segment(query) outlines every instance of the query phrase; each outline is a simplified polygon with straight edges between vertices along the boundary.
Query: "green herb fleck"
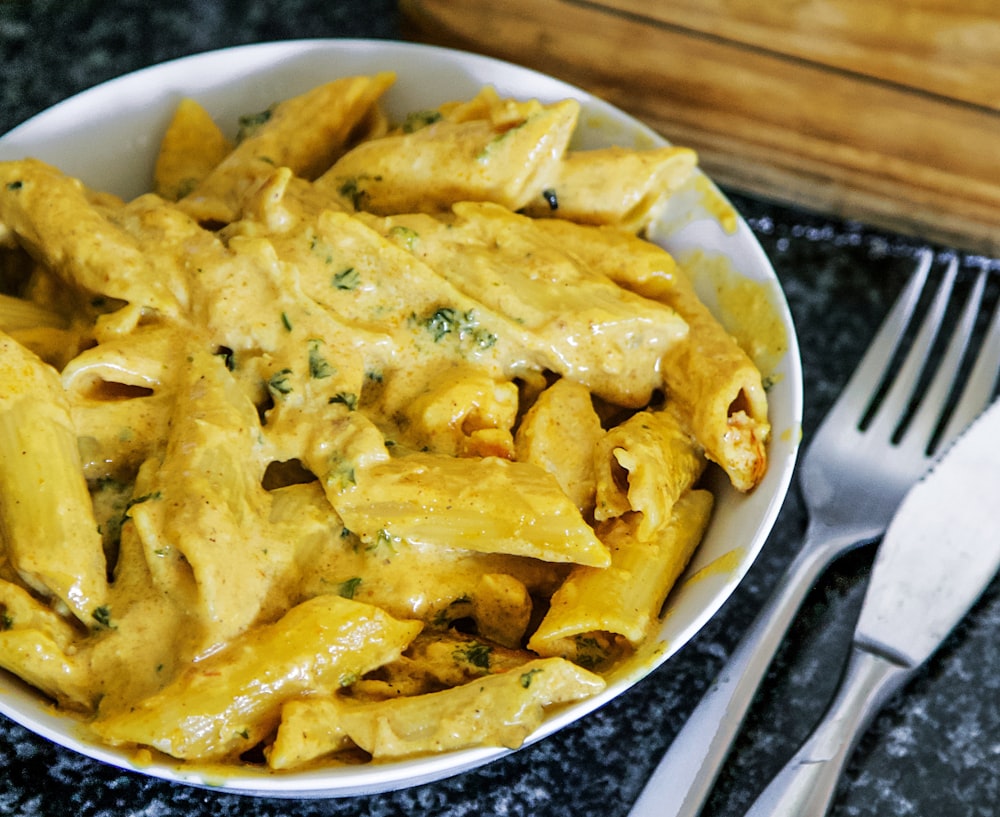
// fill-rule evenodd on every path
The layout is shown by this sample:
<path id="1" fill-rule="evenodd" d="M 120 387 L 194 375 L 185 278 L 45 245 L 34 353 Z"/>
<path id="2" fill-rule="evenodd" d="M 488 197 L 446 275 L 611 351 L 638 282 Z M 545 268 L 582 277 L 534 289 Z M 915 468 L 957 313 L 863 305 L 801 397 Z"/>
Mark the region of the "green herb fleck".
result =
<path id="1" fill-rule="evenodd" d="M 470 310 L 463 312 L 450 307 L 441 307 L 422 321 L 423 326 L 430 332 L 437 343 L 449 335 L 453 335 L 460 341 L 469 341 L 475 348 L 484 349 L 492 347 L 496 342 L 497 336 L 480 326 L 475 310 Z"/>
<path id="2" fill-rule="evenodd" d="M 265 110 L 258 112 L 239 116 L 238 121 L 237 143 L 241 142 L 253 135 L 266 123 L 270 120 L 273 114 L 275 105 Z"/>
<path id="3" fill-rule="evenodd" d="M 401 225 L 396 225 L 389 230 L 389 237 L 404 245 L 407 249 L 412 251 L 419 238 L 419 234 L 411 228 Z"/>
<path id="4" fill-rule="evenodd" d="M 23 182 L 20 180 L 14 180 L 16 181 L 9 182 L 6 186 L 7 190 L 14 191 L 20 190 L 23 186 Z"/>
<path id="5" fill-rule="evenodd" d="M 335 454 L 330 457 L 330 466 L 325 478 L 326 484 L 336 489 L 342 489 L 352 485 L 356 484 L 355 468 L 352 461 L 342 458 L 339 454 Z"/>
<path id="6" fill-rule="evenodd" d="M 248 740 L 250 736 L 249 729 L 245 728 L 237 732 L 236 731 L 237 736 L 245 740 Z"/>
<path id="7" fill-rule="evenodd" d="M 292 372 L 290 368 L 285 368 L 272 375 L 267 384 L 268 389 L 274 394 L 286 395 L 290 393 L 293 389 L 290 379 Z"/>
<path id="8" fill-rule="evenodd" d="M 542 672 L 543 670 L 539 668 L 534 668 L 525 673 L 521 674 L 519 680 L 520 684 L 524 689 L 528 689 L 531 685 L 534 674 L 535 675 Z"/>
<path id="9" fill-rule="evenodd" d="M 103 605 L 94 609 L 92 616 L 95 621 L 104 628 L 113 629 L 114 625 L 112 625 L 110 607 Z"/>
<path id="10" fill-rule="evenodd" d="M 158 500 L 162 498 L 162 493 L 159 491 L 155 491 L 131 499 L 126 503 L 122 518 L 122 522 L 130 518 L 130 510 L 135 506 L 144 502 L 154 500 Z"/>
<path id="11" fill-rule="evenodd" d="M 375 552 L 379 550 L 385 550 L 391 553 L 395 553 L 395 543 L 399 540 L 384 528 L 379 530 L 374 541 L 369 543 L 365 548 L 367 552 Z"/>
<path id="12" fill-rule="evenodd" d="M 181 199 L 186 197 L 199 185 L 199 180 L 192 177 L 186 177 L 178 183 L 174 193 L 177 199 Z"/>
<path id="13" fill-rule="evenodd" d="M 348 409 L 352 411 L 356 410 L 358 403 L 358 397 L 356 394 L 347 392 L 340 392 L 329 399 L 328 403 L 332 404 L 339 403 L 345 405 Z"/>
<path id="14" fill-rule="evenodd" d="M 281 316 L 281 321 L 285 329 L 290 332 L 292 331 L 293 327 L 291 320 L 286 312 L 282 311 Z"/>
<path id="15" fill-rule="evenodd" d="M 442 114 L 438 111 L 430 110 L 410 112 L 406 117 L 400 129 L 405 133 L 412 133 L 437 122 L 443 118 Z"/>
<path id="16" fill-rule="evenodd" d="M 555 189 L 549 188 L 542 191 L 542 196 L 546 201 L 551 211 L 556 211 L 558 208 L 558 197 Z"/>
<path id="17" fill-rule="evenodd" d="M 309 356 L 308 354 L 310 376 L 314 379 L 324 379 L 332 376 L 336 370 L 322 355 L 320 351 L 321 340 L 312 339 L 309 345 Z"/>
<path id="18" fill-rule="evenodd" d="M 592 636 L 576 636 L 574 640 L 576 648 L 575 662 L 581 666 L 588 669 L 595 669 L 607 661 L 608 655 L 604 647 Z"/>
<path id="19" fill-rule="evenodd" d="M 360 276 L 354 267 L 350 267 L 334 274 L 332 278 L 332 284 L 336 289 L 343 290 L 355 290 L 360 284 Z"/>
<path id="20" fill-rule="evenodd" d="M 14 618 L 5 611 L 0 618 L 0 630 L 8 630 L 12 629 L 14 624 Z"/>
<path id="21" fill-rule="evenodd" d="M 471 642 L 471 643 L 456 647 L 452 654 L 453 659 L 457 661 L 461 661 L 488 672 L 490 665 L 492 648 L 488 645 L 478 642 Z"/>
<path id="22" fill-rule="evenodd" d="M 355 210 L 362 210 L 362 204 L 366 194 L 364 190 L 358 186 L 358 178 L 349 178 L 342 183 L 339 189 L 339 193 L 350 200 Z"/>
<path id="23" fill-rule="evenodd" d="M 353 577 L 338 584 L 338 594 L 347 599 L 353 599 L 358 588 L 362 581 L 361 577 Z"/>

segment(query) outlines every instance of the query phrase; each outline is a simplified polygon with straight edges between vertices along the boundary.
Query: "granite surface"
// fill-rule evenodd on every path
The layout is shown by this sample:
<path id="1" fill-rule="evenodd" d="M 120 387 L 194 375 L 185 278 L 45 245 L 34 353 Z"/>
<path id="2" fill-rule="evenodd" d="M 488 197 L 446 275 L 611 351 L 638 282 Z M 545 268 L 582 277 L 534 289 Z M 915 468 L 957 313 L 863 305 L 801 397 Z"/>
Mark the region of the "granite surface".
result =
<path id="1" fill-rule="evenodd" d="M 441 782 L 365 798 L 301 801 L 258 799 L 178 786 L 113 769 L 59 748 L 0 717 L 0 816 L 74 815 L 78 817 L 242 817 L 382 815 L 527 815 L 557 817 L 582 814 L 625 815 L 657 759 L 722 665 L 799 543 L 806 517 L 795 486 L 758 561 L 729 602 L 689 645 L 643 682 L 579 724 L 486 767 Z M 103 80 L 166 59 L 233 44 L 313 36 L 393 38 L 399 36 L 399 18 L 392 0 L 172 0 L 33 0 L 0 2 L 0 133 L 51 104 Z M 1000 582 L 995 581 L 970 615 L 905 691 L 882 712 L 855 751 L 831 812 L 836 817 L 987 817 L 996 813 L 1000 792 Z M 807 438 L 835 397 L 914 264 L 920 241 L 734 194 L 773 263 L 783 285 L 798 328 L 805 373 L 805 434 Z M 868 545 L 838 561 L 808 597 L 770 673 L 706 810 L 706 815 L 738 815 L 811 728 L 835 686 L 861 600 L 873 551 Z M 997 298 L 1000 260 L 958 254 L 965 275 L 985 264 L 994 271 L 990 297 Z M 942 258 L 958 251 L 934 247 Z"/>

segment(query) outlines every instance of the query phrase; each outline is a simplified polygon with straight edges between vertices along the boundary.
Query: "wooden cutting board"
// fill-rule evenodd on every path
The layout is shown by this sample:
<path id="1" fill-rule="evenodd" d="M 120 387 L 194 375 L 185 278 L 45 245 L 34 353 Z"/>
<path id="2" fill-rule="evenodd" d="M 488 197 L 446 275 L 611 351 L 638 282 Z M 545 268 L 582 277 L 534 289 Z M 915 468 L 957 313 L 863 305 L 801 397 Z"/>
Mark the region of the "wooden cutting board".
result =
<path id="1" fill-rule="evenodd" d="M 1000 3 L 987 0 L 599 0 L 400 0 L 407 38 L 488 54 L 531 67 L 581 86 L 643 120 L 673 142 L 699 151 L 702 167 L 720 184 L 736 190 L 872 224 L 985 255 L 1000 256 Z"/>

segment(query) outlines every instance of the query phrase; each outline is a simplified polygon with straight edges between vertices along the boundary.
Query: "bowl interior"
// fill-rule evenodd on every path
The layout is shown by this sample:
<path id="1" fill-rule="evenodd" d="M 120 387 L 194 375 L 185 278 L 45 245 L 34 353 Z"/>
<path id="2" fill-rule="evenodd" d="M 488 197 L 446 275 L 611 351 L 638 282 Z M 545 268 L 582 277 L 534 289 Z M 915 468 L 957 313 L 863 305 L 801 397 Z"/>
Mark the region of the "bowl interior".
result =
<path id="1" fill-rule="evenodd" d="M 204 105 L 222 126 L 235 131 L 237 118 L 338 76 L 394 70 L 399 78 L 384 100 L 390 114 L 399 115 L 474 95 L 483 85 L 492 84 L 502 95 L 547 100 L 575 97 L 583 104 L 577 146 L 590 147 L 613 144 L 642 147 L 664 143 L 656 134 L 619 110 L 574 87 L 531 70 L 479 56 L 434 47 L 385 41 L 310 40 L 246 46 L 194 56 L 155 66 L 90 89 L 34 117 L 0 139 L 0 160 L 39 157 L 93 187 L 129 198 L 149 190 L 158 142 L 181 97 L 190 95 Z M 737 217 L 734 229 L 726 230 L 708 208 L 725 200 L 706 178 L 700 176 L 697 195 L 679 198 L 655 225 L 650 235 L 675 255 L 723 260 L 730 274 L 759 283 L 785 336 L 784 353 L 767 364 L 772 431 L 769 471 L 759 488 L 743 497 L 718 480 L 716 509 L 709 530 L 685 576 L 671 595 L 662 625 L 649 647 L 616 672 L 601 695 L 551 713 L 528 742 L 534 742 L 580 718 L 626 690 L 681 648 L 717 611 L 751 566 L 769 533 L 790 482 L 800 435 L 802 383 L 798 350 L 790 314 L 771 265 L 746 223 Z M 383 791 L 435 780 L 489 762 L 507 750 L 479 749 L 386 764 L 336 768 L 279 775 L 256 769 L 196 769 L 160 762 L 138 766 L 131 754 L 91 743 L 71 719 L 57 714 L 46 701 L 11 676 L 0 673 L 0 712 L 48 739 L 101 761 L 166 779 L 253 794 L 296 797 L 343 796 Z M 739 321 L 739 315 L 719 316 L 725 321 Z M 703 295 L 713 291 L 706 278 Z"/>

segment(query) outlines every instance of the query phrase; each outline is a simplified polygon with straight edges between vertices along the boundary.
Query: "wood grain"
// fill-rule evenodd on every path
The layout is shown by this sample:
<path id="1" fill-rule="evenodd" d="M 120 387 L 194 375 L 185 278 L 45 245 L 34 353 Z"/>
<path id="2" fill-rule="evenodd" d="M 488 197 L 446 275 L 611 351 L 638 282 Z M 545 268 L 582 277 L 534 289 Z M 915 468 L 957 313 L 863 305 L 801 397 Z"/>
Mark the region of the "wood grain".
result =
<path id="1" fill-rule="evenodd" d="M 882 3 L 907 8 L 899 19 L 865 26 L 882 13 L 863 0 L 819 0 L 765 4 L 735 0 L 685 0 L 582 2 L 578 0 L 464 0 L 400 0 L 411 38 L 490 54 L 544 71 L 583 87 L 642 119 L 671 141 L 696 148 L 706 171 L 725 187 L 862 221 L 987 255 L 1000 255 L 1000 12 L 985 2 L 957 4 L 939 0 Z M 963 52 L 940 44 L 964 39 L 976 46 Z"/>

